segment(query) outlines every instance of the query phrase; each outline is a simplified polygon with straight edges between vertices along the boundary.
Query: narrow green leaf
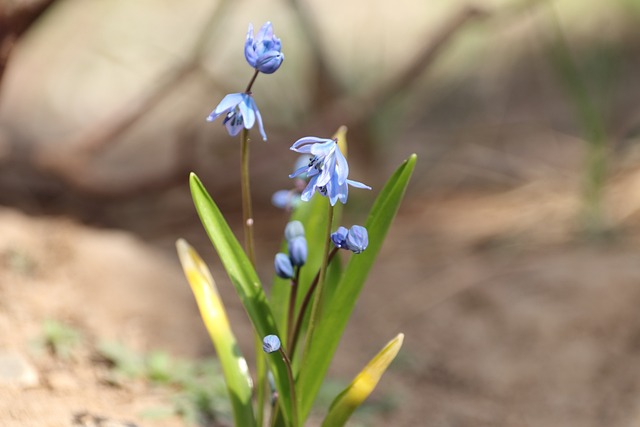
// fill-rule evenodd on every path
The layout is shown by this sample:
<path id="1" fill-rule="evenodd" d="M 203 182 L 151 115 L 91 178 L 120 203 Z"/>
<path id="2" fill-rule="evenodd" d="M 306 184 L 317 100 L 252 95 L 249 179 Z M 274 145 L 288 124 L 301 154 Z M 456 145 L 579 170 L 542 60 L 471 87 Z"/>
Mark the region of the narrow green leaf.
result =
<path id="1" fill-rule="evenodd" d="M 322 427 L 340 427 L 344 425 L 352 414 L 366 399 L 373 391 L 384 373 L 390 364 L 395 358 L 403 344 L 404 334 L 399 334 L 384 347 L 365 367 L 356 377 L 350 385 L 341 393 L 336 398 L 331 405 L 327 415 L 322 424 Z"/>
<path id="2" fill-rule="evenodd" d="M 376 199 L 365 225 L 369 235 L 369 246 L 363 253 L 351 256 L 336 290 L 330 299 L 323 303 L 323 310 L 313 333 L 313 339 L 304 355 L 298 383 L 298 394 L 301 398 L 300 406 L 301 420 L 306 419 L 327 371 L 348 320 L 368 274 L 380 250 L 387 232 L 398 209 L 415 166 L 417 156 L 413 154 L 394 173 Z"/>
<path id="3" fill-rule="evenodd" d="M 232 407 L 235 425 L 251 427 L 256 426 L 252 404 L 252 382 L 247 363 L 238 346 L 237 341 L 232 331 L 224 308 L 211 273 L 196 251 L 183 239 L 179 239 L 176 244 L 177 250 L 184 272 L 196 299 L 203 320 L 211 338 L 219 358 L 226 384 Z"/>
<path id="4" fill-rule="evenodd" d="M 190 179 L 190 187 L 195 206 L 204 227 L 219 256 L 232 283 L 250 319 L 257 334 L 261 337 L 272 334 L 279 336 L 277 327 L 261 284 L 253 266 L 216 205 L 196 175 L 191 172 Z M 279 394 L 282 412 L 286 420 L 291 420 L 291 400 L 286 369 L 278 353 L 273 353 L 267 356 L 269 363 Z"/>

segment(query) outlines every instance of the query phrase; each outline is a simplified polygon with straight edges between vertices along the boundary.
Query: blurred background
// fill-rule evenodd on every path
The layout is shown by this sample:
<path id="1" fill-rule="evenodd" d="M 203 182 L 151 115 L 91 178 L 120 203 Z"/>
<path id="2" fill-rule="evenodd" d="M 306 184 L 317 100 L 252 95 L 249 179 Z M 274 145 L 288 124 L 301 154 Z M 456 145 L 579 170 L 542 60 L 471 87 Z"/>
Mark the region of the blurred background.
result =
<path id="1" fill-rule="evenodd" d="M 410 153 L 418 153 L 418 163 L 404 203 L 354 313 L 330 373 L 348 382 L 388 339 L 403 331 L 406 336 L 402 352 L 353 426 L 628 426 L 640 424 L 640 317 L 640 143 L 640 0 L 445 0 L 349 1 L 101 0 L 0 0 L 0 354 L 19 358 L 30 374 L 0 381 L 0 425 L 90 425 L 74 415 L 83 412 L 150 425 L 182 426 L 185 420 L 171 411 L 149 420 L 147 408 L 171 405 L 172 392 L 140 379 L 113 383 L 99 343 L 117 341 L 139 353 L 160 349 L 173 356 L 194 359 L 214 354 L 174 252 L 175 239 L 184 237 L 199 250 L 212 269 L 247 354 L 251 349 L 251 332 L 240 305 L 194 211 L 187 185 L 188 172 L 196 171 L 236 231 L 240 232 L 239 143 L 219 123 L 204 120 L 226 93 L 242 91 L 253 73 L 242 55 L 247 26 L 272 21 L 286 60 L 276 74 L 259 76 L 253 90 L 270 141 L 252 141 L 252 175 L 260 276 L 268 282 L 287 214 L 270 205 L 271 194 L 292 185 L 287 176 L 296 158 L 287 148 L 302 135 L 331 136 L 340 125 L 347 125 L 351 178 L 373 185 L 373 192 L 351 192 L 344 225 L 361 222 L 386 178 Z M 35 352 L 32 345 L 52 319 L 82 336 L 69 358 Z M 214 415 L 201 425 L 229 425 Z"/>

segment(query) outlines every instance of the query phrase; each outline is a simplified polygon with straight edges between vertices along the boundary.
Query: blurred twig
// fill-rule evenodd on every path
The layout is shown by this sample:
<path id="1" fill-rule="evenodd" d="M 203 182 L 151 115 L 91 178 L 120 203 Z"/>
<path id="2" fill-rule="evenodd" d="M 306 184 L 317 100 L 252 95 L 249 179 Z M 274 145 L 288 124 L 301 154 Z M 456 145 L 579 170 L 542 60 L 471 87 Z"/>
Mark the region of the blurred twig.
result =
<path id="1" fill-rule="evenodd" d="M 493 10 L 467 5 L 449 18 L 433 36 L 429 37 L 430 42 L 426 44 L 423 50 L 418 52 L 412 61 L 403 69 L 365 97 L 357 98 L 349 95 L 336 99 L 322 110 L 320 122 L 325 126 L 333 128 L 345 123 L 351 128 L 359 129 L 366 128 L 376 115 L 395 99 L 413 88 L 424 74 L 435 62 L 439 56 L 454 39 L 459 34 L 471 24 L 486 19 L 502 20 L 520 16 L 542 2 L 538 0 L 523 0 L 509 6 Z"/>
<path id="2" fill-rule="evenodd" d="M 105 182 L 94 183 L 89 179 L 92 160 L 100 151 L 113 146 L 119 137 L 135 125 L 178 86 L 200 68 L 201 62 L 206 51 L 207 43 L 212 29 L 219 23 L 231 2 L 230 0 L 222 0 L 213 10 L 185 60 L 171 70 L 153 87 L 135 99 L 126 103 L 124 107 L 119 108 L 104 120 L 81 134 L 68 144 L 74 152 L 70 157 L 68 152 L 38 153 L 35 162 L 39 167 L 58 176 L 78 190 L 106 197 L 128 196 L 154 188 L 161 189 L 173 185 L 186 175 L 195 161 L 194 147 L 185 145 L 178 141 L 174 167 L 135 183 L 128 183 L 121 188 Z"/>

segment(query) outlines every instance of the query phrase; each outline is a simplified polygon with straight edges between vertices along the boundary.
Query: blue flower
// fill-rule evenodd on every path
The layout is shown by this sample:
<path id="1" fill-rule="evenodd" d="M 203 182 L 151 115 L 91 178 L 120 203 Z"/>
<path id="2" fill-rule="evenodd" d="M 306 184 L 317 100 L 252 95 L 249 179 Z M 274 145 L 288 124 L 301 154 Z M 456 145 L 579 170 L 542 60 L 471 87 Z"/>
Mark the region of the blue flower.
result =
<path id="1" fill-rule="evenodd" d="M 366 228 L 358 225 L 353 225 L 349 230 L 346 240 L 346 245 L 349 250 L 356 254 L 363 252 L 368 246 L 368 233 Z"/>
<path id="2" fill-rule="evenodd" d="M 341 226 L 337 230 L 337 231 L 331 234 L 331 239 L 334 244 L 337 248 L 347 248 L 346 239 L 347 239 L 348 231 L 346 228 Z"/>
<path id="3" fill-rule="evenodd" d="M 336 140 L 313 137 L 304 137 L 295 142 L 290 149 L 300 153 L 314 155 L 309 162 L 295 171 L 288 177 L 293 178 L 305 173 L 310 180 L 300 196 L 303 201 L 309 201 L 317 190 L 321 195 L 328 197 L 333 207 L 339 199 L 342 204 L 346 203 L 348 196 L 348 184 L 357 188 L 371 189 L 371 187 L 359 182 L 347 179 L 349 170 L 347 161 L 341 152 Z"/>
<path id="4" fill-rule="evenodd" d="M 278 69 L 284 60 L 284 56 L 281 52 L 281 40 L 274 35 L 271 22 L 267 22 L 262 26 L 254 40 L 254 32 L 252 24 L 249 25 L 245 46 L 245 57 L 247 61 L 252 67 L 265 74 L 272 74 Z"/>
<path id="5" fill-rule="evenodd" d="M 301 201 L 299 193 L 294 190 L 278 190 L 272 195 L 271 202 L 277 208 L 289 210 L 298 206 Z"/>
<path id="6" fill-rule="evenodd" d="M 246 93 L 235 93 L 226 95 L 223 99 L 207 118 L 207 121 L 212 122 L 218 117 L 224 114 L 225 116 L 223 123 L 226 127 L 228 132 L 231 136 L 236 136 L 243 128 L 251 129 L 257 120 L 263 140 L 267 140 L 261 116 L 256 104 L 251 95 Z"/>
<path id="7" fill-rule="evenodd" d="M 363 252 L 368 247 L 368 233 L 365 227 L 354 225 L 348 230 L 344 227 L 339 227 L 337 231 L 331 234 L 331 240 L 337 248 L 346 249 L 351 251 L 356 254 Z"/>
<path id="8" fill-rule="evenodd" d="M 279 339 L 276 335 L 268 335 L 264 337 L 263 342 L 263 351 L 266 353 L 272 353 L 277 351 L 280 349 L 281 343 Z"/>

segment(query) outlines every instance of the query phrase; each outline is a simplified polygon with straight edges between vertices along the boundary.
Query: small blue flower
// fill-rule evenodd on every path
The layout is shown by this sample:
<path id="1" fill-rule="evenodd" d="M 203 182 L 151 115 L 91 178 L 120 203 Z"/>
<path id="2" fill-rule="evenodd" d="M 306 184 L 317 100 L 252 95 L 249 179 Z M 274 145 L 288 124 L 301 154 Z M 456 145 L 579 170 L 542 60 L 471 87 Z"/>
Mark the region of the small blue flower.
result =
<path id="1" fill-rule="evenodd" d="M 300 195 L 297 191 L 293 190 L 279 190 L 272 195 L 271 202 L 274 206 L 281 209 L 285 209 L 289 210 L 298 206 L 301 201 Z"/>
<path id="2" fill-rule="evenodd" d="M 336 140 L 313 137 L 304 137 L 295 142 L 290 149 L 300 153 L 313 155 L 309 163 L 301 167 L 288 177 L 293 178 L 305 173 L 310 180 L 300 196 L 303 201 L 309 201 L 317 190 L 321 195 L 328 197 L 333 207 L 339 199 L 342 204 L 347 203 L 349 185 L 359 188 L 370 189 L 372 188 L 360 182 L 347 179 L 349 170 L 347 161 L 341 152 Z"/>
<path id="3" fill-rule="evenodd" d="M 363 252 L 368 247 L 368 233 L 365 227 L 354 225 L 348 230 L 344 227 L 339 227 L 337 231 L 331 234 L 331 240 L 337 248 L 346 249 L 351 251 L 356 254 Z"/>
<path id="4" fill-rule="evenodd" d="M 277 351 L 280 349 L 281 343 L 279 339 L 276 335 L 267 335 L 263 340 L 263 351 L 266 353 L 272 353 Z"/>
<path id="5" fill-rule="evenodd" d="M 346 240 L 346 245 L 349 250 L 356 254 L 363 252 L 368 246 L 368 233 L 366 228 L 358 225 L 353 225 L 349 230 Z"/>
<path id="6" fill-rule="evenodd" d="M 282 253 L 278 253 L 275 257 L 274 262 L 274 267 L 277 275 L 281 278 L 286 279 L 290 279 L 294 277 L 294 271 L 292 263 L 290 259 L 286 254 Z"/>
<path id="7" fill-rule="evenodd" d="M 245 57 L 247 61 L 252 67 L 265 74 L 272 74 L 278 69 L 284 60 L 284 56 L 281 52 L 281 40 L 274 35 L 271 22 L 267 22 L 262 26 L 254 40 L 254 32 L 252 24 L 249 25 L 245 46 Z"/>
<path id="8" fill-rule="evenodd" d="M 263 140 L 267 140 L 262 121 L 261 115 L 253 98 L 250 94 L 244 93 L 235 93 L 226 95 L 223 99 L 207 118 L 207 121 L 211 122 L 221 115 L 225 115 L 223 122 L 231 136 L 236 136 L 243 128 L 251 129 L 257 120 Z"/>
<path id="9" fill-rule="evenodd" d="M 306 262 L 307 258 L 307 242 L 305 236 L 299 236 L 293 238 L 288 241 L 288 247 L 289 257 L 293 265 L 297 267 L 303 266 Z"/>
<path id="10" fill-rule="evenodd" d="M 299 221 L 295 220 L 291 221 L 286 225 L 284 234 L 287 241 L 291 240 L 297 237 L 305 237 L 304 225 Z"/>
<path id="11" fill-rule="evenodd" d="M 347 248 L 346 239 L 347 239 L 348 231 L 346 228 L 341 226 L 337 230 L 337 231 L 331 234 L 331 239 L 335 246 L 339 248 Z"/>

